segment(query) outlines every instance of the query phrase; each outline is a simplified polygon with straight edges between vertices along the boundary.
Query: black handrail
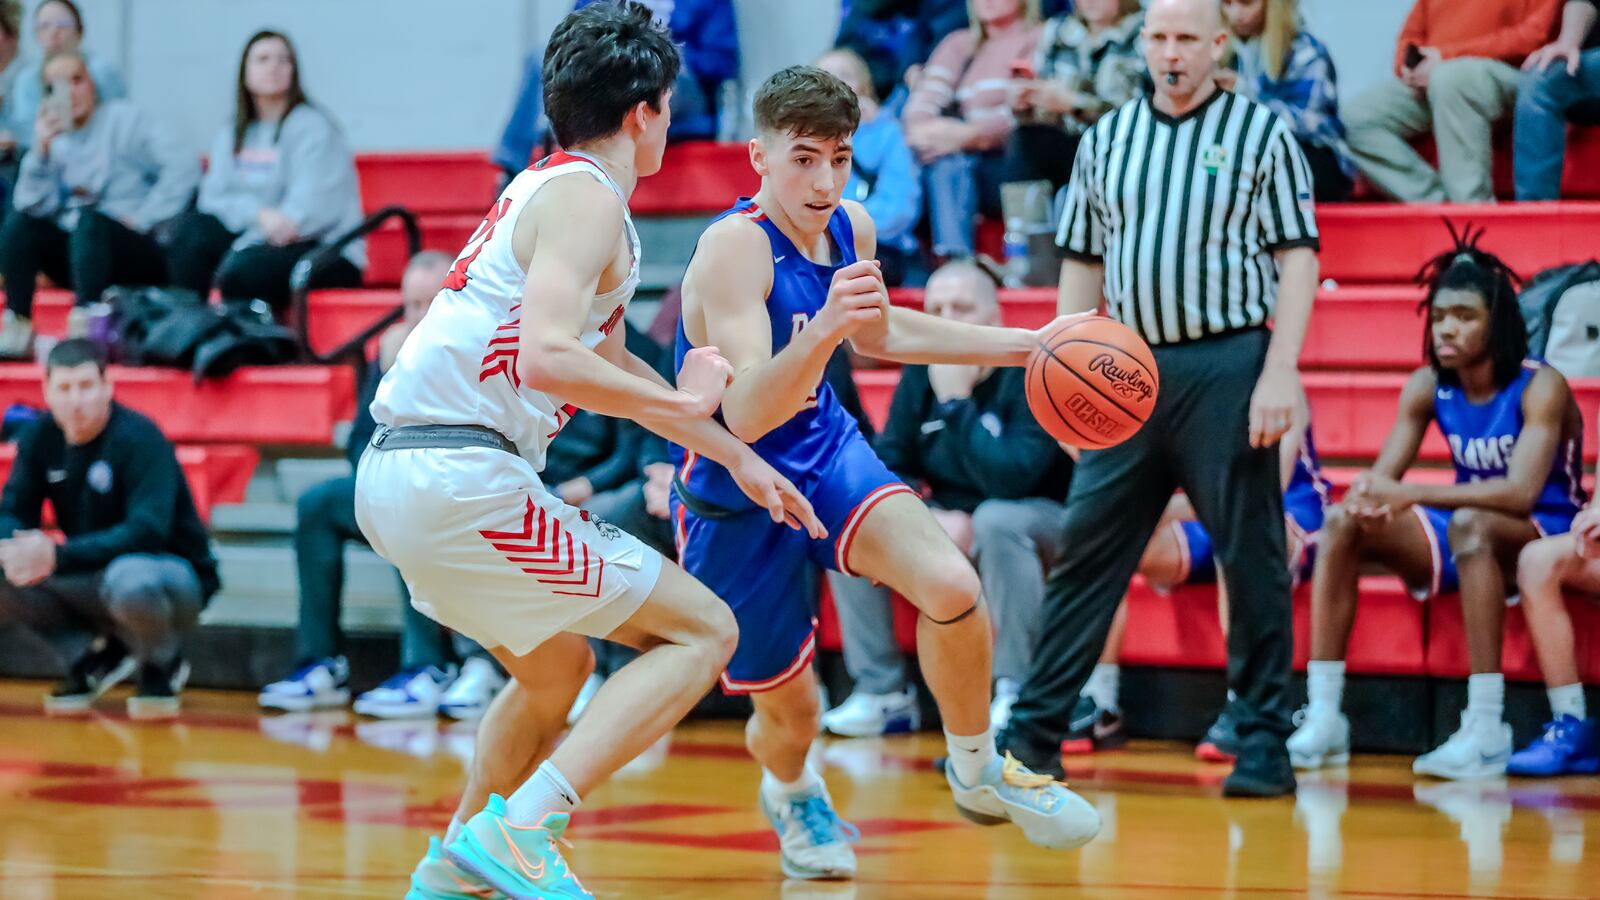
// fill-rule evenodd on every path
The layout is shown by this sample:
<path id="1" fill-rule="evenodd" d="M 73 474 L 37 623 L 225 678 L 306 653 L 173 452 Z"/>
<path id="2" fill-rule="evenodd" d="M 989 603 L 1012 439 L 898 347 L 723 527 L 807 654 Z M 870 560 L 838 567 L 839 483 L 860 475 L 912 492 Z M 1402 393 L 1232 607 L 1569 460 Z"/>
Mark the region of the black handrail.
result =
<path id="1" fill-rule="evenodd" d="M 361 224 L 337 239 L 300 258 L 293 268 L 290 276 L 291 298 L 291 314 L 301 356 L 306 361 L 322 364 L 332 364 L 354 355 L 353 363 L 365 364 L 364 349 L 367 342 L 403 317 L 403 304 L 397 302 L 395 307 L 358 333 L 328 352 L 320 353 L 310 344 L 308 297 L 313 276 L 327 265 L 337 260 L 348 244 L 375 231 L 391 218 L 398 218 L 406 233 L 408 260 L 422 250 L 422 233 L 416 217 L 409 209 L 401 206 L 389 206 L 372 213 Z"/>

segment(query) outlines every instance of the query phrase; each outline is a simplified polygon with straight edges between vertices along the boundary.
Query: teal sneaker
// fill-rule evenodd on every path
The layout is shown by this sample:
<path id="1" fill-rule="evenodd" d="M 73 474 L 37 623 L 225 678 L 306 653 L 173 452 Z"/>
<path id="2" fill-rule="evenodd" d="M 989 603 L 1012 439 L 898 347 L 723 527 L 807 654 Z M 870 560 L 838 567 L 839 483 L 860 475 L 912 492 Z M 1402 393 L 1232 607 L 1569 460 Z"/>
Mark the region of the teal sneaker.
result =
<path id="1" fill-rule="evenodd" d="M 1039 846 L 1054 849 L 1073 849 L 1085 845 L 1098 834 L 1101 824 L 1098 812 L 1087 801 L 1047 775 L 1033 773 L 1008 753 L 1003 760 L 992 761 L 979 783 L 971 786 L 963 785 L 955 774 L 955 766 L 947 765 L 945 771 L 959 813 L 969 820 L 985 826 L 1013 822 L 1019 826 L 1029 841 Z"/>
<path id="2" fill-rule="evenodd" d="M 467 822 L 458 837 L 443 850 L 448 859 L 514 900 L 593 900 L 593 895 L 587 891 L 569 869 L 557 846 L 564 843 L 563 834 L 571 819 L 567 814 L 551 813 L 536 826 L 518 826 L 507 821 L 505 800 L 498 795 L 491 795 L 486 807 Z"/>
<path id="3" fill-rule="evenodd" d="M 480 878 L 457 865 L 444 855 L 440 838 L 430 836 L 428 852 L 412 874 L 411 887 L 404 900 L 489 900 L 503 896 Z"/>

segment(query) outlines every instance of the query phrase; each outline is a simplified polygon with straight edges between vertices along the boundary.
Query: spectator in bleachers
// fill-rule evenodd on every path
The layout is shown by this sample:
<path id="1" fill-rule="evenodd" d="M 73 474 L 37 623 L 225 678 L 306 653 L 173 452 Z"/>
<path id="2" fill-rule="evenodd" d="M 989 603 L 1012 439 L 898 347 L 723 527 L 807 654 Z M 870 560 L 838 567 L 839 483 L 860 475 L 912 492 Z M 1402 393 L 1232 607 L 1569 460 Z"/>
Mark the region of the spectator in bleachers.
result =
<path id="1" fill-rule="evenodd" d="M 343 654 L 340 620 L 344 546 L 348 541 L 366 542 L 355 521 L 354 474 L 328 480 L 308 490 L 298 500 L 295 542 L 300 603 L 295 645 L 298 662 L 284 679 L 266 686 L 257 699 L 261 707 L 295 711 L 341 706 L 349 702 L 348 663 Z M 504 681 L 491 661 L 480 655 L 470 655 L 460 678 L 456 677 L 449 638 L 440 626 L 412 607 L 403 580 L 399 581 L 402 602 L 401 671 L 380 686 L 356 699 L 356 712 L 386 718 L 429 716 L 442 711 L 462 719 L 479 715 Z M 357 415 L 345 452 L 353 470 L 376 429 L 368 409 L 383 373 L 390 366 L 408 334 L 427 311 L 453 261 L 449 255 L 432 251 L 419 254 L 409 262 L 400 284 L 405 317 L 380 336 L 377 364 L 370 366 L 357 400 Z"/>
<path id="2" fill-rule="evenodd" d="M 682 63 L 671 93 L 671 120 L 668 136 L 669 141 L 714 139 L 718 132 L 720 94 L 723 83 L 738 79 L 740 62 L 736 23 L 732 0 L 638 0 L 651 9 L 657 21 L 665 23 L 680 50 Z M 515 104 L 491 159 L 510 179 L 527 166 L 536 149 L 551 138 L 543 106 L 543 53 L 528 56 Z M 578 0 L 576 8 L 611 0 Z"/>
<path id="3" fill-rule="evenodd" d="M 34 10 L 33 24 L 38 56 L 18 71 L 7 105 L 0 107 L 0 130 L 9 132 L 18 145 L 19 155 L 31 146 L 35 136 L 34 124 L 48 88 L 48 79 L 43 78 L 42 69 L 46 61 L 58 52 L 77 51 L 82 55 L 100 103 L 123 99 L 128 95 L 121 73 L 116 67 L 98 55 L 83 52 L 80 47 L 85 31 L 80 9 L 70 0 L 47 0 Z"/>
<path id="4" fill-rule="evenodd" d="M 1416 0 L 1397 41 L 1394 68 L 1397 78 L 1380 84 L 1350 100 L 1343 113 L 1349 151 L 1359 169 L 1383 192 L 1405 202 L 1487 202 L 1493 200 L 1491 129 L 1511 112 L 1518 84 L 1518 65 L 1549 38 L 1557 11 L 1555 0 Z M 1430 132 L 1434 135 L 1439 165 L 1435 171 L 1409 142 Z"/>
<path id="5" fill-rule="evenodd" d="M 898 117 L 915 77 L 938 43 L 951 33 L 966 26 L 970 20 L 966 0 L 844 0 L 836 45 L 853 51 L 866 60 L 871 74 L 875 96 L 884 98 L 885 108 Z"/>
<path id="6" fill-rule="evenodd" d="M 32 341 L 31 319 L 36 275 L 43 272 L 59 285 L 74 288 L 78 314 L 113 284 L 162 284 L 167 271 L 158 233 L 191 203 L 199 177 L 199 162 L 166 130 L 127 101 L 100 102 L 87 62 L 77 49 L 59 51 L 44 64 L 41 77 L 50 85 L 49 99 L 38 108 L 33 144 L 23 159 L 12 200 L 15 209 L 0 229 L 0 273 L 6 285 L 6 311 L 0 325 L 0 358 L 26 356 Z"/>
<path id="7" fill-rule="evenodd" d="M 1512 755 L 1507 768 L 1508 774 L 1543 777 L 1600 772 L 1600 722 L 1588 716 L 1575 648 L 1572 619 L 1566 607 L 1564 592 L 1577 593 L 1592 601 L 1600 592 L 1600 508 L 1592 505 L 1577 513 L 1569 533 L 1542 538 L 1525 546 L 1518 558 L 1517 581 L 1522 609 L 1545 683 L 1552 717 L 1541 736 L 1524 749 Z"/>
<path id="8" fill-rule="evenodd" d="M 895 391 L 885 427 L 873 445 L 886 465 L 909 484 L 922 486 L 937 520 L 960 549 L 973 558 L 993 617 L 996 642 L 993 665 L 996 709 L 1015 696 L 1017 682 L 1027 671 L 1034 640 L 1026 625 L 1037 620 L 1044 593 L 1044 571 L 1058 555 L 1071 460 L 1034 420 L 1026 402 L 1023 370 L 951 365 L 905 366 Z M 823 726 L 838 735 L 863 736 L 918 728 L 917 701 L 909 685 L 904 657 L 894 640 L 889 591 L 864 579 L 827 573 L 840 619 L 846 665 L 856 685 L 848 700 L 823 715 Z M 969 260 L 944 265 L 929 278 L 924 301 L 928 313 L 970 324 L 1000 324 L 996 277 Z"/>
<path id="9" fill-rule="evenodd" d="M 1500 670 L 1507 585 L 1514 583 L 1515 571 L 1507 567 L 1525 546 L 1539 537 L 1567 533 L 1584 499 L 1581 468 L 1582 420 L 1570 387 L 1557 370 L 1527 357 L 1527 339 L 1511 272 L 1499 259 L 1476 247 L 1475 236 L 1467 233 L 1423 270 L 1428 324 L 1423 336 L 1426 365 L 1414 372 L 1403 389 L 1396 422 L 1372 468 L 1358 477 L 1342 503 L 1329 509 L 1321 534 L 1313 579 L 1309 703 L 1302 723 L 1287 743 L 1292 762 L 1301 769 L 1343 764 L 1350 752 L 1349 723 L 1341 712 L 1345 656 L 1357 608 L 1360 568 L 1374 562 L 1396 573 L 1420 600 L 1459 590 L 1470 669 L 1461 726 L 1442 746 L 1414 760 L 1413 772 L 1448 779 L 1503 776 L 1513 749 L 1511 726 L 1503 721 L 1504 679 Z M 1402 482 L 1432 422 L 1450 446 L 1456 483 L 1443 485 Z"/>
<path id="10" fill-rule="evenodd" d="M 21 34 L 22 7 L 19 0 L 0 0 L 0 221 L 4 218 L 4 204 L 8 197 L 18 159 L 19 137 L 12 113 L 15 103 L 15 93 L 19 72 L 25 67 L 19 58 Z"/>
<path id="11" fill-rule="evenodd" d="M 1600 30 L 1594 27 L 1598 16 L 1597 0 L 1569 0 L 1564 4 L 1560 30 L 1555 40 L 1530 54 L 1523 66 L 1524 73 L 1518 91 L 1514 121 L 1514 180 L 1517 200 L 1544 201 L 1559 199 L 1567 138 L 1566 121 L 1581 106 L 1587 123 L 1593 126 L 1600 106 Z"/>
<path id="12" fill-rule="evenodd" d="M 1140 39 L 1142 16 L 1140 0 L 1080 0 L 1072 12 L 1046 20 L 1031 65 L 1032 71 L 1012 83 L 1009 102 L 1018 124 L 1008 143 L 1005 182 L 1012 183 L 1049 180 L 1052 194 L 1068 182 L 1080 137 L 1101 115 L 1142 94 L 1147 76 Z"/>
<path id="13" fill-rule="evenodd" d="M 1286 122 L 1301 148 L 1312 171 L 1316 202 L 1348 200 L 1356 171 L 1345 146 L 1345 129 L 1339 117 L 1336 71 L 1328 49 L 1305 29 L 1297 11 L 1298 0 L 1223 0 L 1224 17 L 1233 38 L 1234 70 L 1218 79 L 1224 87 L 1267 106 Z"/>
<path id="14" fill-rule="evenodd" d="M 1311 575 L 1317 537 L 1324 520 L 1330 487 L 1321 472 L 1306 405 L 1302 402 L 1296 409 L 1292 428 L 1278 443 L 1289 568 L 1292 585 L 1297 586 Z M 1172 498 L 1138 565 L 1138 572 L 1153 589 L 1164 593 L 1181 584 L 1215 584 L 1223 636 L 1226 641 L 1229 620 L 1224 575 L 1217 563 L 1213 538 L 1201 523 L 1188 496 L 1179 493 Z M 1119 662 L 1126 625 L 1127 600 L 1116 613 L 1102 656 L 1080 695 L 1063 751 L 1072 755 L 1118 746 L 1127 740 L 1120 713 Z M 1237 756 L 1239 740 L 1232 713 L 1226 707 L 1208 729 L 1196 749 L 1196 757 L 1204 761 L 1231 762 Z M 1038 625 L 1029 621 L 1027 628 L 1030 632 Z"/>
<path id="15" fill-rule="evenodd" d="M 865 61 L 852 50 L 836 48 L 824 54 L 815 65 L 839 78 L 858 95 L 862 122 L 854 134 L 851 175 L 842 196 L 863 203 L 878 233 L 878 259 L 887 286 L 919 285 L 925 278 L 920 246 L 914 231 L 920 219 L 922 197 L 919 168 L 906 142 L 901 123 L 879 105 Z"/>
<path id="16" fill-rule="evenodd" d="M 265 299 L 275 310 L 282 311 L 290 300 L 289 276 L 298 259 L 361 224 L 363 217 L 354 157 L 342 133 L 327 114 L 309 101 L 301 84 L 296 51 L 286 35 L 264 30 L 250 37 L 240 58 L 234 119 L 217 133 L 209 151 L 209 167 L 201 182 L 197 208 L 180 219 L 168 252 L 172 284 L 206 296 L 214 283 L 225 300 Z M 340 258 L 321 268 L 312 285 L 322 287 L 359 287 L 367 257 L 362 240 L 346 245 Z"/>
<path id="17" fill-rule="evenodd" d="M 127 701 L 130 716 L 175 715 L 189 668 L 182 653 L 182 637 L 196 626 L 200 612 L 219 586 L 216 562 L 173 446 L 150 419 L 115 402 L 101 351 L 89 340 L 71 339 L 58 343 L 46 358 L 43 395 L 50 413 L 21 436 L 13 469 L 0 498 L 0 623 L 20 623 L 46 638 L 71 669 L 44 701 L 52 711 L 82 711 L 118 681 L 135 674 L 136 693 Z M 43 529 L 43 505 L 47 500 L 54 512 L 55 526 L 66 538 L 59 544 Z"/>
<path id="18" fill-rule="evenodd" d="M 941 259 L 972 256 L 977 214 L 998 214 L 1006 144 L 1016 123 L 1006 99 L 1015 61 L 1032 57 L 1040 32 L 1037 0 L 970 0 L 970 27 L 954 32 L 941 41 L 925 65 L 907 103 L 904 118 L 907 140 L 922 162 L 934 255 Z"/>

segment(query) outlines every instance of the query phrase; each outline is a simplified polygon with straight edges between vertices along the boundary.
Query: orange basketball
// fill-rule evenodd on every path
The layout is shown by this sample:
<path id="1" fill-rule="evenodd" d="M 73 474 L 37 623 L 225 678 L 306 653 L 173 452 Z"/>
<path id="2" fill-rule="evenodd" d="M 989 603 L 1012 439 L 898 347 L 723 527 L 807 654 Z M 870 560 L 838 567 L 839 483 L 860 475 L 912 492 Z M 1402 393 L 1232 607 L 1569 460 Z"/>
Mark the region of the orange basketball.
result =
<path id="1" fill-rule="evenodd" d="M 1155 404 L 1160 383 L 1151 349 L 1133 330 L 1109 318 L 1096 316 L 1072 322 L 1046 335 L 1028 361 L 1026 376 L 1026 397 L 1034 417 L 1045 430 L 1059 441 L 1087 450 L 1115 446 L 1133 435 L 1147 420 Z"/>

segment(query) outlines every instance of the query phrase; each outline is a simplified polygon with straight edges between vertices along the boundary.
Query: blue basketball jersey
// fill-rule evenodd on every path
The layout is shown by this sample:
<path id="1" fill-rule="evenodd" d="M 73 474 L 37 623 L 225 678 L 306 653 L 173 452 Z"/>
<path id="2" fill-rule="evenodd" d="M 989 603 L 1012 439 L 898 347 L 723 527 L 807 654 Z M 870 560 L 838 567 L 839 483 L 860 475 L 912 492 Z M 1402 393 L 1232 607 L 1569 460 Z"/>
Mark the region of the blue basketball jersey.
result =
<path id="1" fill-rule="evenodd" d="M 1537 371 L 1545 365 L 1541 360 L 1529 359 L 1524 361 L 1517 377 L 1487 402 L 1480 404 L 1470 403 L 1459 386 L 1440 384 L 1436 387 L 1434 402 L 1435 419 L 1449 446 L 1458 484 L 1506 477 L 1514 446 L 1524 424 L 1522 405 L 1524 392 Z M 1535 505 L 1536 513 L 1573 515 L 1583 504 L 1586 497 L 1581 485 L 1582 436 L 1580 427 L 1562 436 L 1552 460 L 1548 477 Z"/>
<path id="2" fill-rule="evenodd" d="M 770 321 L 772 354 L 778 354 L 825 304 L 834 271 L 857 260 L 853 231 L 847 212 L 841 207 L 832 214 L 828 227 L 834 265 L 812 263 L 750 198 L 741 198 L 733 207 L 717 216 L 713 222 L 734 214 L 756 222 L 768 235 L 774 266 L 773 283 L 766 303 Z M 818 384 L 807 406 L 790 419 L 751 445 L 760 456 L 804 491 L 851 438 L 859 436 L 859 427 L 827 383 Z M 723 467 L 675 444 L 670 447 L 671 459 L 692 496 L 728 509 L 745 509 L 753 505 Z M 692 348 L 680 320 L 675 343 L 675 371 L 681 371 L 685 355 Z"/>
<path id="3" fill-rule="evenodd" d="M 1322 474 L 1311 427 L 1309 421 L 1303 433 L 1300 448 L 1291 477 L 1285 490 L 1283 499 L 1285 511 L 1295 519 L 1302 529 L 1309 533 L 1316 533 L 1322 525 L 1325 509 L 1330 497 L 1330 486 Z"/>

